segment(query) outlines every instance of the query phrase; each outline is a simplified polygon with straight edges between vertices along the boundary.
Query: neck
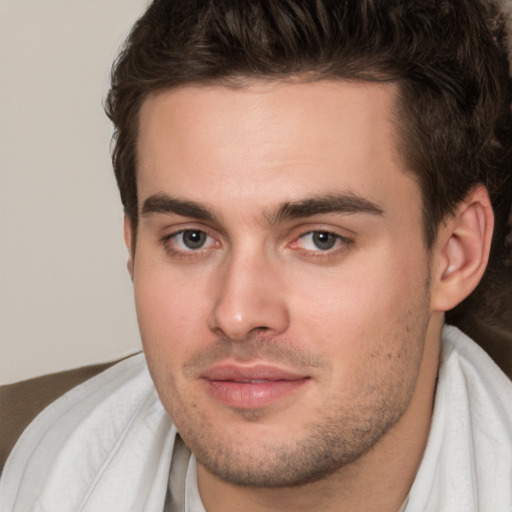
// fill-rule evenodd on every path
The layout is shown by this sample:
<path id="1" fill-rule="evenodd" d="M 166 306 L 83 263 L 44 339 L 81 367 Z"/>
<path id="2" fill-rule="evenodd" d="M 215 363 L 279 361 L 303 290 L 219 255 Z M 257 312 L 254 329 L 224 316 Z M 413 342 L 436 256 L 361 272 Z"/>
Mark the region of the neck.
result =
<path id="1" fill-rule="evenodd" d="M 198 463 L 198 487 L 204 506 L 210 512 L 232 512 L 243 510 L 250 512 L 286 511 L 331 512 L 378 510 L 382 512 L 397 512 L 407 497 L 422 459 L 430 428 L 439 360 L 441 321 L 430 326 L 420 371 L 414 393 L 407 409 L 397 423 L 364 455 L 357 460 L 343 467 L 333 474 L 319 481 L 296 487 L 271 489 L 263 488 L 239 487 L 219 479 Z"/>

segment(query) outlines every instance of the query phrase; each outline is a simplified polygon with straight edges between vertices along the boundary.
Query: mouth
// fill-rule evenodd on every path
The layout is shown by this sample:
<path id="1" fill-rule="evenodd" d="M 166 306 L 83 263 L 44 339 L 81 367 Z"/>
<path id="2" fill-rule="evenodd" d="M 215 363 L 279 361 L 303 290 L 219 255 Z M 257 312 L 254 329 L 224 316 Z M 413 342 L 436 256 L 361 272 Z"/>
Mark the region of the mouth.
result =
<path id="1" fill-rule="evenodd" d="M 296 393 L 306 385 L 311 377 L 276 367 L 265 365 L 245 366 L 233 364 L 224 364 L 211 367 L 204 372 L 201 376 L 207 390 L 211 397 L 231 407 L 241 409 L 256 409 L 268 406 Z"/>

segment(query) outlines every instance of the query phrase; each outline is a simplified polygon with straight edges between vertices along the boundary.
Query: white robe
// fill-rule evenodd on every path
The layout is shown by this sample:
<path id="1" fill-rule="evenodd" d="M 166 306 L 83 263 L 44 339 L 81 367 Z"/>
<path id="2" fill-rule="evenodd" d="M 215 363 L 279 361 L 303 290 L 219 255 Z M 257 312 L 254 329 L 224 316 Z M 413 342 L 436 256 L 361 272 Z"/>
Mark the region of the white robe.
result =
<path id="1" fill-rule="evenodd" d="M 146 367 L 144 356 L 140 354 L 122 362 L 75 388 L 45 409 L 23 433 L 7 461 L 0 483 L 0 512 L 161 512 L 166 508 L 175 511 L 204 512 L 197 489 L 194 458 L 182 442 L 158 398 Z M 443 331 L 443 349 L 431 429 L 424 456 L 407 501 L 406 512 L 512 512 L 512 383 L 476 344 L 455 328 L 446 326 Z"/>

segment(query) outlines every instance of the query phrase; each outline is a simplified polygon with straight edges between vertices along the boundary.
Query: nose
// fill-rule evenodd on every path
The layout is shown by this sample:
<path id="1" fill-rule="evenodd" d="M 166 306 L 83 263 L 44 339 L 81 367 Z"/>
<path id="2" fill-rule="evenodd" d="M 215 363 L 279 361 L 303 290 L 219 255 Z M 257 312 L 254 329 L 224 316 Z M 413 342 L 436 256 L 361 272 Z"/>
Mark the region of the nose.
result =
<path id="1" fill-rule="evenodd" d="M 208 320 L 209 328 L 218 335 L 234 341 L 242 341 L 258 330 L 268 336 L 277 335 L 287 330 L 289 323 L 289 315 L 284 284 L 278 269 L 261 255 L 253 254 L 232 255 L 230 260 L 224 262 L 222 270 L 217 274 L 215 283 L 214 304 Z"/>

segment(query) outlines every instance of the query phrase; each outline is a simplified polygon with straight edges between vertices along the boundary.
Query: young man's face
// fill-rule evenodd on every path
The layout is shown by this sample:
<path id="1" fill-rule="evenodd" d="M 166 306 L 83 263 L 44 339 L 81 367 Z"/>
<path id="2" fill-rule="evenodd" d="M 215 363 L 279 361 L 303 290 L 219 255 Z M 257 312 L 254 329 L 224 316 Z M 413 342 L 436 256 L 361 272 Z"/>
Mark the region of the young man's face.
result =
<path id="1" fill-rule="evenodd" d="M 140 216 L 134 265 L 134 283 L 139 323 L 149 367 L 162 401 L 188 446 L 195 452 L 201 468 L 228 481 L 253 486 L 287 486 L 315 480 L 362 456 L 399 420 L 415 398 L 425 344 L 432 343 L 429 279 L 429 258 L 423 241 L 420 190 L 400 157 L 393 119 L 395 88 L 390 85 L 322 81 L 314 83 L 260 83 L 241 88 L 191 86 L 163 92 L 146 100 L 141 109 L 138 148 L 138 187 Z"/>

